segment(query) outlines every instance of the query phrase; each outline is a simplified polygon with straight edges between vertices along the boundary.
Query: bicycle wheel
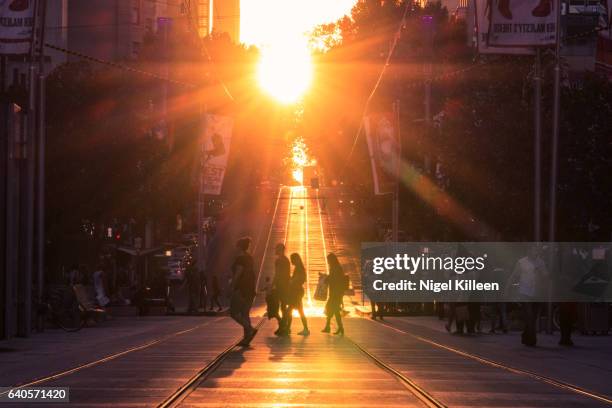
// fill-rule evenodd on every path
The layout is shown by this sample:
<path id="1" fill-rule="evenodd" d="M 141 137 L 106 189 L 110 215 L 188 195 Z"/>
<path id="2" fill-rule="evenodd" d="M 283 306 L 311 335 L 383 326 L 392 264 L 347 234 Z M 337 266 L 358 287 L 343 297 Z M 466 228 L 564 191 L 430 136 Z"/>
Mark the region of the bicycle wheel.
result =
<path id="1" fill-rule="evenodd" d="M 58 310 L 54 310 L 55 314 L 55 320 L 58 326 L 62 329 L 67 332 L 75 332 L 79 330 L 83 327 L 84 323 L 81 311 L 77 302 L 75 301 L 68 301 Z"/>

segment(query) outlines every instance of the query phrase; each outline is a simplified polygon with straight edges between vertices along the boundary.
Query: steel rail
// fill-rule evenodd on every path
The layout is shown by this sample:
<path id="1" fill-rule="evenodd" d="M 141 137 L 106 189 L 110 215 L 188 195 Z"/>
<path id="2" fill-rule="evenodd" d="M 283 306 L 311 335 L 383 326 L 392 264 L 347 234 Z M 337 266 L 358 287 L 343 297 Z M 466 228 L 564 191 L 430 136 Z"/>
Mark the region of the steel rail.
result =
<path id="1" fill-rule="evenodd" d="M 211 361 L 183 384 L 173 393 L 157 406 L 157 408 L 166 408 L 177 407 L 211 375 L 215 372 L 217 368 L 221 366 L 224 361 L 240 343 L 241 339 L 236 341 L 219 354 Z M 255 327 L 258 330 L 264 324 L 267 319 L 264 316 Z"/>
<path id="2" fill-rule="evenodd" d="M 32 386 L 58 379 L 77 372 L 91 367 L 99 365 L 118 358 L 130 353 L 142 350 L 164 342 L 170 339 L 217 322 L 226 318 L 227 317 L 222 317 L 197 325 L 196 326 L 169 334 L 155 340 L 115 353 L 106 356 L 74 367 L 66 370 L 61 371 L 23 383 L 18 384 L 10 388 L 18 389 Z M 0 393 L 0 397 L 9 391 L 7 391 Z"/>
<path id="3" fill-rule="evenodd" d="M 426 406 L 430 408 L 446 408 L 446 405 L 434 397 L 424 389 L 418 385 L 399 371 L 383 361 L 375 355 L 348 337 L 345 337 L 346 340 L 383 370 L 389 373 L 401 383 L 421 402 Z"/>
<path id="4" fill-rule="evenodd" d="M 452 347 L 434 341 L 398 328 L 386 322 L 376 321 L 380 324 L 400 333 L 405 334 L 413 338 L 431 345 L 462 356 L 476 361 L 485 365 L 501 369 L 515 374 L 529 377 L 568 391 L 612 405 L 612 397 L 606 395 L 600 394 L 582 387 L 527 370 L 514 367 L 483 357 Z"/>

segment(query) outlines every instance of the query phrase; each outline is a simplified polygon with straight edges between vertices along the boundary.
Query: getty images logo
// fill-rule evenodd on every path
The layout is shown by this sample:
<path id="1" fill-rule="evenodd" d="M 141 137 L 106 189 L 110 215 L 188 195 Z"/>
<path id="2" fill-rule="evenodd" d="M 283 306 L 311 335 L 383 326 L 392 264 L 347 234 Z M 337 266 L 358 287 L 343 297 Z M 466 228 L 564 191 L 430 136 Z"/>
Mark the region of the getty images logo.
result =
<path id="1" fill-rule="evenodd" d="M 387 271 L 395 270 L 396 271 L 405 271 L 413 275 L 420 271 L 451 271 L 460 275 L 466 272 L 484 270 L 487 253 L 477 257 L 471 256 L 448 256 L 444 257 L 440 256 L 430 256 L 426 253 L 419 256 L 411 256 L 407 254 L 396 254 L 395 256 L 389 257 L 375 257 L 372 261 L 372 272 L 375 274 L 381 274 Z"/>

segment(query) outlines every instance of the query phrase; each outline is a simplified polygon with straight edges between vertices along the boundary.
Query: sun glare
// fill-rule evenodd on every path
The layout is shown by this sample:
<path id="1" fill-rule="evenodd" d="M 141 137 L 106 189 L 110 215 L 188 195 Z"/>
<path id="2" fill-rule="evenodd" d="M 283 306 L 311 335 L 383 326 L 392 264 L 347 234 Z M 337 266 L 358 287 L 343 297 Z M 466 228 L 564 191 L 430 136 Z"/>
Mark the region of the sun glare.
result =
<path id="1" fill-rule="evenodd" d="M 241 0 L 240 38 L 242 43 L 259 47 L 261 51 L 261 59 L 258 66 L 257 78 L 261 88 L 282 103 L 288 104 L 297 102 L 309 88 L 313 78 L 313 66 L 309 41 L 309 34 L 317 25 L 333 22 L 350 13 L 357 0 L 248 0 Z"/>
<path id="2" fill-rule="evenodd" d="M 311 56 L 309 51 L 306 47 L 288 43 L 282 46 L 273 46 L 265 48 L 262 51 L 258 67 L 258 80 L 262 89 L 281 102 L 287 104 L 296 102 L 308 89 L 312 80 L 312 74 L 313 70 Z"/>

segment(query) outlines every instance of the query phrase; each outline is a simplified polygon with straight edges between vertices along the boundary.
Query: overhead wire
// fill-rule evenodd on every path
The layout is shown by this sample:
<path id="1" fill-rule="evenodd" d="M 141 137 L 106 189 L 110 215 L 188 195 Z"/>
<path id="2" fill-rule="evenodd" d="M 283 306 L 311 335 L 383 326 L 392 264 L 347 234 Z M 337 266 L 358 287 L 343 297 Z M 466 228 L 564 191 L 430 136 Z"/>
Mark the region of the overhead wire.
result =
<path id="1" fill-rule="evenodd" d="M 44 43 L 45 47 L 51 49 L 62 52 L 68 55 L 76 56 L 83 59 L 122 70 L 142 75 L 175 84 L 192 88 L 197 88 L 196 84 L 175 80 L 168 77 L 165 77 L 155 73 L 132 67 L 122 64 L 116 62 L 110 61 L 95 57 L 72 50 L 47 43 Z"/>
<path id="2" fill-rule="evenodd" d="M 371 92 L 365 102 L 362 118 L 367 114 L 371 102 L 376 92 L 389 65 L 390 61 L 400 37 L 401 31 L 405 24 L 408 12 L 412 5 L 412 3 L 407 1 L 404 10 L 399 26 L 395 33 L 383 66 Z M 360 120 L 360 124 L 355 136 L 348 156 L 344 165 L 342 173 L 347 168 L 356 146 L 364 125 L 362 120 Z"/>

